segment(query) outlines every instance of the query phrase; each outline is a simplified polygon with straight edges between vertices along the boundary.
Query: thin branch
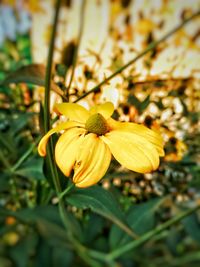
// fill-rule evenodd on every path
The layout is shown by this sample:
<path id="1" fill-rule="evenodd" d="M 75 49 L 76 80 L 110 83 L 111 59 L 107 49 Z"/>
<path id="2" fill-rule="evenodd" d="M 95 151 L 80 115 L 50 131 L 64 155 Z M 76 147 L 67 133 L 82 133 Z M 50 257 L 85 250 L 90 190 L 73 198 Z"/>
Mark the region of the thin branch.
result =
<path id="1" fill-rule="evenodd" d="M 86 2 L 87 1 L 83 0 L 82 3 L 80 11 L 80 22 L 78 38 L 77 42 L 76 47 L 73 58 L 72 70 L 70 79 L 69 84 L 67 87 L 66 94 L 68 99 L 69 96 L 69 92 L 73 79 L 75 71 L 78 55 L 78 53 L 80 45 L 83 32 L 84 24 L 84 18 L 85 6 Z"/>
<path id="2" fill-rule="evenodd" d="M 149 44 L 145 50 L 144 50 L 140 53 L 134 58 L 126 64 L 111 75 L 109 76 L 93 88 L 75 100 L 74 102 L 77 102 L 85 97 L 90 94 L 98 90 L 100 86 L 104 85 L 105 84 L 117 75 L 124 71 L 124 70 L 146 54 L 150 52 L 151 50 L 155 48 L 161 43 L 167 39 L 172 35 L 179 30 L 186 24 L 195 18 L 200 15 L 200 9 L 199 11 L 195 13 L 188 18 L 186 19 L 182 22 L 176 27 L 170 31 L 160 39 L 156 41 Z"/>
<path id="3" fill-rule="evenodd" d="M 108 258 L 106 259 L 113 260 L 130 251 L 138 247 L 147 241 L 151 238 L 155 236 L 171 226 L 175 224 L 196 211 L 200 208 L 200 205 L 182 212 L 175 217 L 162 224 L 158 226 L 154 229 L 146 233 L 136 240 L 132 241 L 117 249 L 113 251 L 105 257 Z"/>

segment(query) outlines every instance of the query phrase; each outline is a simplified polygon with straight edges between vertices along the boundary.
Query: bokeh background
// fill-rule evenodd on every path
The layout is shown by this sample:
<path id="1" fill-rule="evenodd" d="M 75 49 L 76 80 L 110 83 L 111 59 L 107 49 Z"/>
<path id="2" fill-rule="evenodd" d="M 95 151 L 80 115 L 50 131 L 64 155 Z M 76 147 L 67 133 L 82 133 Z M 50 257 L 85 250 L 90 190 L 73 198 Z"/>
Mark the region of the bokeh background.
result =
<path id="1" fill-rule="evenodd" d="M 42 110 L 41 105 L 44 101 L 44 76 L 55 8 L 55 1 L 47 0 L 36 1 L 10 0 L 0 2 L 0 160 L 0 214 L 0 267 L 53 266 L 87 266 L 65 243 L 61 238 L 63 229 L 56 209 L 57 199 L 52 188 L 52 184 L 43 165 L 44 160 L 37 155 L 37 144 L 42 135 Z M 79 104 L 88 107 L 106 101 L 112 101 L 116 109 L 114 115 L 115 119 L 145 124 L 148 127 L 160 132 L 165 142 L 165 154 L 157 171 L 147 174 L 138 174 L 123 168 L 114 160 L 100 185 L 104 190 L 112 193 L 123 210 L 130 213 L 128 219 L 131 225 L 136 221 L 133 228 L 137 234 L 143 234 L 175 215 L 182 208 L 195 206 L 200 200 L 200 123 L 199 119 L 200 109 L 200 17 L 198 16 L 112 79 L 87 96 L 80 100 Z M 143 0 L 86 0 L 84 6 L 81 0 L 63 0 L 56 35 L 53 75 L 54 86 L 51 93 L 51 117 L 56 122 L 57 116 L 53 108 L 54 103 L 63 101 L 63 95 L 67 86 L 71 83 L 68 97 L 69 101 L 74 101 L 97 85 L 148 47 L 149 44 L 158 40 L 180 23 L 200 9 L 200 0 L 151 1 Z M 120 258 L 116 266 L 180 266 L 199 266 L 200 262 L 199 244 L 200 240 L 199 215 L 193 214 L 141 247 L 135 252 Z M 119 228 L 100 215 L 90 211 L 90 206 L 77 204 L 72 195 L 67 202 L 67 209 L 84 230 L 84 243 L 101 251 L 108 251 L 116 248 L 119 241 Z M 77 50 L 77 58 L 75 68 L 73 58 Z M 67 178 L 63 178 L 63 188 L 68 182 Z M 22 68 L 30 64 L 29 70 Z M 15 211 L 19 213 L 18 217 L 14 216 Z M 73 80 L 70 81 L 73 70 Z"/>

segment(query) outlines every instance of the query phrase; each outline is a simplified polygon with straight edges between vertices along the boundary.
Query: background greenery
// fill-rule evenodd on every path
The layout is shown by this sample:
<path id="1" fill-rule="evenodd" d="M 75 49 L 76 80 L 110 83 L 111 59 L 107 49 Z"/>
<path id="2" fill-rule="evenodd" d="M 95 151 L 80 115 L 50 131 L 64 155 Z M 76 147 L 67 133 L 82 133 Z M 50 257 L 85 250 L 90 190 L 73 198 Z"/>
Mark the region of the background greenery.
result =
<path id="1" fill-rule="evenodd" d="M 31 54 L 31 42 L 29 34 L 18 34 L 15 41 L 6 40 L 0 50 L 0 163 L 1 174 L 0 179 L 0 267 L 81 266 L 147 266 L 152 267 L 163 266 L 200 266 L 200 238 L 199 215 L 196 211 L 200 205 L 199 194 L 200 185 L 199 148 L 200 141 L 199 124 L 199 111 L 196 105 L 191 110 L 187 88 L 193 86 L 193 80 L 189 78 L 176 81 L 172 79 L 138 82 L 132 82 L 129 77 L 125 77 L 128 94 L 124 102 L 119 105 L 114 116 L 119 119 L 123 115 L 131 117 L 131 107 L 135 109 L 140 117 L 144 114 L 144 122 L 149 128 L 158 127 L 163 134 L 168 135 L 165 145 L 166 157 L 162 160 L 160 168 L 150 176 L 137 174 L 120 168 L 116 161 L 113 161 L 106 175 L 100 184 L 86 189 L 78 189 L 73 187 L 69 179 L 63 176 L 56 167 L 51 156 L 46 159 L 40 158 L 37 152 L 37 144 L 46 129 L 54 122 L 48 112 L 48 98 L 44 107 L 34 96 L 38 86 L 46 86 L 46 96 L 49 93 L 54 35 L 52 34 L 47 70 L 43 65 L 34 65 Z M 161 113 L 165 111 L 164 98 L 171 100 L 178 97 L 183 108 L 180 116 L 177 121 L 182 117 L 186 117 L 192 131 L 184 130 L 184 137 L 181 141 L 169 131 L 167 123 L 155 125 L 153 118 L 144 113 L 152 102 L 158 107 Z M 57 64 L 57 75 L 62 83 L 53 86 L 57 93 L 63 92 L 62 78 L 74 63 Z M 151 97 L 154 91 L 160 92 L 164 88 L 168 92 L 162 97 Z M 146 98 L 141 101 L 137 96 L 137 92 L 146 92 Z M 85 71 L 85 76 L 89 81 L 92 77 L 92 73 Z M 199 101 L 199 94 L 194 94 L 194 101 Z M 58 12 L 59 8 L 59 0 L 56 7 Z M 99 93 L 95 88 L 94 96 Z M 121 73 L 121 66 L 116 72 Z M 56 26 L 56 17 L 54 23 L 54 31 Z M 153 47 L 147 48 L 150 52 Z M 177 129 L 181 126 L 177 123 Z"/>

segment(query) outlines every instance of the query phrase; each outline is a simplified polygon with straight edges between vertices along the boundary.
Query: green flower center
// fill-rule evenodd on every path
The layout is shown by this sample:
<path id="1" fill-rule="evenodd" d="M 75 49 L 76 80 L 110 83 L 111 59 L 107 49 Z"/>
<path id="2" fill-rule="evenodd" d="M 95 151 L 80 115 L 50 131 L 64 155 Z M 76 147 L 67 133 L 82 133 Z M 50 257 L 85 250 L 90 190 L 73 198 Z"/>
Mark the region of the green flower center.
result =
<path id="1" fill-rule="evenodd" d="M 97 113 L 95 114 L 90 116 L 86 122 L 85 127 L 88 132 L 97 134 L 98 135 L 103 135 L 109 131 L 108 125 L 105 119 L 101 114 Z"/>

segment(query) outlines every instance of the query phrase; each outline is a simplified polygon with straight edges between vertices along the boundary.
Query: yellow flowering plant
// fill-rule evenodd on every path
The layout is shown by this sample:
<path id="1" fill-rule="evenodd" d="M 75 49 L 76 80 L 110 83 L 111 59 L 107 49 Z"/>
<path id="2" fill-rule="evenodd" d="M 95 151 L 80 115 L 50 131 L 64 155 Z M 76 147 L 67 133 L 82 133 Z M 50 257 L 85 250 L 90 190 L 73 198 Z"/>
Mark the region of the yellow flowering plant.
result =
<path id="1" fill-rule="evenodd" d="M 125 122 L 119 122 L 111 118 L 114 110 L 114 106 L 110 101 L 106 103 L 92 107 L 89 111 L 77 104 L 73 103 L 61 103 L 55 105 L 55 109 L 61 114 L 67 117 L 68 121 L 60 124 L 48 132 L 41 140 L 38 147 L 38 151 L 41 156 L 46 156 L 46 145 L 50 136 L 57 132 L 64 131 L 58 140 L 55 147 L 55 159 L 58 166 L 65 176 L 69 176 L 73 169 L 74 172 L 73 177 L 73 183 L 78 187 L 88 187 L 97 183 L 105 174 L 110 164 L 112 154 L 119 163 L 130 170 L 142 173 L 150 172 L 157 169 L 159 165 L 159 156 L 164 156 L 163 141 L 160 134 L 140 124 Z"/>
<path id="2" fill-rule="evenodd" d="M 199 260 L 199 229 L 197 211 L 200 207 L 199 194 L 199 125 L 198 116 L 199 112 L 196 73 L 196 66 L 192 77 L 179 76 L 174 64 L 180 67 L 179 57 L 183 55 L 183 49 L 177 50 L 177 57 L 173 57 L 172 47 L 181 48 L 182 42 L 166 40 L 179 30 L 187 23 L 200 15 L 200 10 L 192 14 L 187 5 L 175 11 L 174 15 L 180 14 L 180 23 L 157 40 L 155 38 L 170 28 L 167 17 L 159 21 L 157 15 L 167 10 L 171 12 L 172 6 L 165 1 L 158 7 L 143 11 L 144 1 L 89 1 L 31 1 L 30 3 L 41 6 L 42 10 L 41 17 L 37 12 L 31 20 L 36 22 L 37 27 L 47 23 L 50 40 L 48 42 L 49 50 L 46 65 L 35 63 L 16 68 L 20 64 L 29 62 L 30 53 L 23 49 L 29 42 L 28 36 L 18 36 L 16 43 L 6 42 L 0 54 L 0 58 L 5 74 L 0 69 L 1 99 L 2 107 L 0 111 L 0 165 L 1 170 L 0 189 L 1 205 L 0 210 L 2 231 L 1 254 L 1 262 L 11 266 L 31 266 L 40 265 L 41 259 L 45 259 L 45 266 L 89 266 L 93 267 L 140 266 L 178 266 L 191 266 Z M 42 57 L 46 55 L 41 45 L 41 38 L 35 35 L 33 45 L 39 62 L 43 62 Z M 199 31 L 197 25 L 188 37 L 183 40 L 187 47 L 189 39 L 198 47 Z M 198 60 L 197 53 L 188 54 L 185 50 L 183 58 L 191 59 L 185 69 L 190 73 L 188 66 L 195 65 Z M 77 30 L 77 12 L 80 12 L 79 33 L 70 38 L 71 27 Z M 51 90 L 57 93 L 56 98 L 66 102 L 58 103 L 52 99 Z M 78 103 L 81 99 L 85 106 L 94 103 L 88 110 Z M 166 242 L 172 235 L 174 242 L 172 247 Z M 54 10 L 54 20 L 51 24 L 48 18 Z M 168 77 L 165 67 L 169 62 L 170 72 Z M 164 157 L 159 170 L 155 171 L 159 166 L 160 157 Z M 61 115 L 61 121 L 54 117 L 55 113 Z M 171 256 L 171 249 L 180 253 Z M 43 137 L 36 126 L 40 124 Z M 51 138 L 54 134 L 58 135 L 57 141 Z M 143 57 L 142 64 L 134 64 Z M 30 87 L 25 83 L 30 83 L 39 87 Z M 156 61 L 163 52 L 165 57 Z M 101 185 L 95 185 L 103 178 Z M 35 148 L 38 144 L 39 156 Z M 118 168 L 116 161 L 123 166 Z M 86 33 L 92 33 L 93 39 Z M 176 20 L 170 18 L 174 25 Z M 103 38 L 98 41 L 97 35 Z M 94 42 L 86 42 L 91 38 Z M 58 43 L 62 38 L 62 46 Z M 43 92 L 42 98 L 40 92 L 42 88 Z M 155 64 L 159 70 L 157 74 Z M 181 246 L 181 251 L 177 250 Z"/>

